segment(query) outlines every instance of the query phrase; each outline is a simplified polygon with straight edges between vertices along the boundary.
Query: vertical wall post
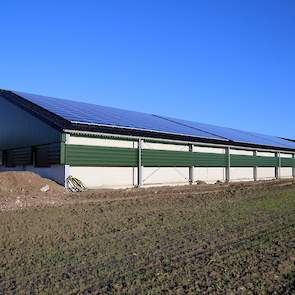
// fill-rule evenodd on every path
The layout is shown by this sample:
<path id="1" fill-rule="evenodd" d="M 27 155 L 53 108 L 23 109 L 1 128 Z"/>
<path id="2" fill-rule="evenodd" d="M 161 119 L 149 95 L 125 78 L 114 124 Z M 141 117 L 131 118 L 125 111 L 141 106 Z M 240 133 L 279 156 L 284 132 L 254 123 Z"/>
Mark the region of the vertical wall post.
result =
<path id="1" fill-rule="evenodd" d="M 194 166 L 190 166 L 189 169 L 189 184 L 192 185 L 194 181 Z M 189 146 L 189 152 L 192 153 L 193 151 L 193 146 L 191 143 Z"/>
<path id="2" fill-rule="evenodd" d="M 255 166 L 253 168 L 253 177 L 254 181 L 257 181 L 258 179 L 258 168 L 255 163 Z M 257 153 L 256 149 L 253 153 L 253 156 L 256 160 Z"/>
<path id="3" fill-rule="evenodd" d="M 231 178 L 230 172 L 231 168 L 231 154 L 230 147 L 227 147 L 226 150 L 227 160 L 226 175 L 226 182 L 230 182 Z"/>
<path id="4" fill-rule="evenodd" d="M 294 163 L 292 169 L 292 175 L 294 179 L 295 177 L 295 168 Z M 295 154 L 293 154 L 293 158 L 295 161 Z"/>
<path id="5" fill-rule="evenodd" d="M 281 159 L 280 154 L 278 151 L 275 155 L 278 159 L 278 164 L 275 168 L 275 177 L 276 179 L 280 179 L 281 175 Z"/>
<path id="6" fill-rule="evenodd" d="M 140 187 L 141 187 L 143 183 L 142 184 L 143 174 L 142 157 L 142 144 L 143 140 L 141 139 L 139 139 L 138 142 L 138 174 L 137 172 L 138 179 L 137 186 Z"/>
<path id="7" fill-rule="evenodd" d="M 64 179 L 65 187 L 68 188 L 68 178 L 70 175 L 70 165 L 64 165 Z"/>
<path id="8" fill-rule="evenodd" d="M 70 140 L 70 134 L 68 134 L 62 133 L 61 137 L 60 150 L 60 164 L 64 166 L 63 168 L 64 174 L 64 184 L 67 189 L 68 187 L 68 178 L 70 175 L 70 165 L 67 165 L 66 162 L 66 144 L 68 144 Z"/>

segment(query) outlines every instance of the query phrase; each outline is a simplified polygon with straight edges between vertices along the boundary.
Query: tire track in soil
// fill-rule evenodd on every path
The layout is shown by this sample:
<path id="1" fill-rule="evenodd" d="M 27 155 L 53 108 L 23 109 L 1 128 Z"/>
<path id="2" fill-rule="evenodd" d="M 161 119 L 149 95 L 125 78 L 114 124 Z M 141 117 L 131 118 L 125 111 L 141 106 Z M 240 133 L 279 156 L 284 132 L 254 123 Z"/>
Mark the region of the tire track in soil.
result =
<path id="1" fill-rule="evenodd" d="M 117 233 L 115 232 L 109 232 L 101 235 L 100 233 L 100 237 L 113 236 L 111 235 L 116 236 Z M 98 238 L 96 237 L 92 237 L 90 238 L 83 238 L 79 240 L 82 242 L 83 242 L 91 240 L 95 240 Z M 133 230 L 133 228 L 129 228 L 125 230 L 120 230 L 121 235 L 122 234 L 127 233 Z M 276 216 L 276 218 L 286 217 L 287 216 L 286 214 L 282 216 Z M 189 233 L 185 236 L 181 236 L 184 238 L 186 238 L 186 236 L 190 236 L 192 234 L 190 233 Z M 5 254 L 5 251 L 1 251 L 1 255 Z M 22 249 L 24 249 L 24 245 L 22 245 Z M 45 246 L 48 248 L 48 245 Z M 250 225 L 251 227 L 253 226 L 251 225 Z M 9 252 L 9 251 L 10 250 L 6 251 Z M 291 215 L 290 213 L 289 216 Z M 53 245 L 52 248 L 54 247 Z M 177 231 L 176 232 L 177 234 Z"/>
<path id="2" fill-rule="evenodd" d="M 71 194 L 67 194 L 60 198 L 54 194 L 51 196 L 53 197 L 52 202 L 46 202 L 46 199 L 38 199 L 38 195 L 33 195 L 33 199 L 28 195 L 21 195 L 24 197 L 22 207 L 15 206 L 15 202 L 2 204 L 0 199 L 0 212 L 15 211 L 27 209 L 33 207 L 39 208 L 64 207 L 81 204 L 104 203 L 110 203 L 131 200 L 140 200 L 160 198 L 174 198 L 178 196 L 192 193 L 194 196 L 206 195 L 214 195 L 222 193 L 221 197 L 227 194 L 231 195 L 247 194 L 252 192 L 267 191 L 284 187 L 294 187 L 295 182 L 291 179 L 284 180 L 270 180 L 254 182 L 240 182 L 216 184 L 187 185 L 171 187 L 167 186 L 161 187 L 152 187 L 148 188 L 99 191 Z"/>
<path id="3" fill-rule="evenodd" d="M 233 250 L 238 250 L 238 248 L 244 245 L 248 240 L 253 241 L 253 234 L 252 236 L 238 241 L 233 245 L 236 246 L 232 250 L 232 244 L 228 243 L 224 245 L 220 245 L 219 247 L 213 248 L 197 254 L 191 254 L 189 253 L 181 256 L 177 256 L 177 261 L 182 260 L 186 256 L 191 256 L 187 258 L 195 258 L 194 264 L 198 264 L 197 268 L 200 269 L 203 265 L 207 265 L 207 263 L 212 254 L 217 252 L 217 248 L 220 252 L 219 254 L 228 252 L 226 256 L 233 255 L 228 250 L 232 251 Z M 162 263 L 155 263 L 144 267 L 144 269 L 137 268 L 132 270 L 128 275 L 133 277 L 137 273 L 147 273 L 147 271 L 155 268 L 158 266 L 162 266 Z M 270 233 L 264 231 L 261 235 L 258 233 L 260 239 L 266 234 L 275 234 L 281 231 L 283 228 L 278 228 L 280 229 L 274 230 Z M 97 288 L 103 288 L 106 284 L 95 285 L 91 284 L 88 288 L 91 290 L 97 290 Z M 115 283 L 125 278 L 127 276 L 123 275 L 119 276 L 117 274 L 115 282 L 111 282 L 111 284 Z M 243 249 L 250 249 L 254 246 L 252 244 Z M 294 228 L 295 224 L 291 224 L 293 225 L 287 226 Z M 173 258 L 169 261 L 174 262 L 176 261 Z M 182 264 L 186 264 L 184 260 Z M 187 259 L 189 263 L 191 261 Z M 90 290 L 86 289 L 87 291 L 86 293 Z M 103 280 L 103 277 L 100 278 Z M 269 237 L 266 238 L 269 239 Z M 144 286 L 147 287 L 149 286 Z"/>
<path id="4" fill-rule="evenodd" d="M 182 198 L 181 194 L 175 194 L 174 198 L 180 198 L 180 197 Z M 167 198 L 171 199 L 171 194 L 168 193 L 164 195 L 167 195 Z M 45 270 L 44 274 L 48 274 L 47 271 L 49 269 Z M 80 269 L 81 268 L 76 268 L 76 271 L 79 271 Z M 94 266 L 96 265 L 98 266 L 101 264 L 97 264 L 97 260 L 96 263 Z M 109 200 L 106 200 L 106 202 L 109 202 Z M 192 251 L 196 250 L 192 248 Z M 240 247 L 238 246 L 236 247 L 234 248 L 236 248 Z M 160 198 L 162 197 L 158 197 L 156 198 Z M 33 274 L 35 273 L 31 273 L 31 275 Z M 6 282 L 8 281 L 4 281 L 2 282 Z M 184 254 L 187 254 L 187 250 L 186 253 Z M 27 277 L 27 279 L 29 275 L 30 276 L 29 274 Z M 153 197 L 155 196 L 153 195 L 152 195 Z M 71 265 L 70 263 L 69 267 Z M 72 270 L 74 270 L 73 267 Z M 240 241 L 235 241 L 238 242 Z M 50 271 L 52 270 L 51 268 Z M 39 276 L 38 274 L 37 277 Z M 140 197 L 139 199 L 141 199 Z M 93 239 L 95 239 L 94 237 Z M 222 246 L 221 244 L 220 246 Z M 213 247 L 212 249 L 214 249 Z M 215 192 L 214 193 L 215 195 Z M 185 199 L 185 196 L 184 197 Z M 222 200 L 222 197 L 221 198 Z M 134 198 L 133 199 L 134 201 Z M 276 222 L 277 224 L 277 221 Z M 112 263 L 111 264 L 112 266 Z M 154 268 L 154 265 L 153 266 Z M 58 271 L 58 268 L 57 269 Z M 42 276 L 42 273 L 41 274 Z"/>
<path id="5" fill-rule="evenodd" d="M 159 199 L 170 199 L 183 197 L 184 198 L 196 197 L 200 196 L 205 197 L 215 195 L 219 195 L 220 193 L 229 194 L 230 197 L 242 194 L 243 196 L 247 196 L 251 193 L 264 192 L 275 189 L 279 190 L 283 185 L 290 188 L 294 186 L 294 182 L 280 183 L 272 183 L 267 186 L 264 182 L 257 184 L 244 184 L 244 182 L 240 188 L 240 184 L 231 184 L 221 185 L 219 189 L 214 185 L 214 187 L 210 188 L 207 187 L 207 191 L 202 188 L 198 188 L 199 190 L 192 189 L 190 190 L 170 191 L 167 188 L 167 192 L 163 192 L 159 191 L 148 193 L 150 192 L 144 192 L 140 190 L 132 193 L 136 196 L 121 197 L 117 197 L 96 199 L 87 199 L 79 201 L 79 203 L 88 204 L 107 203 L 111 204 L 117 202 L 134 200 L 134 201 L 138 200 Z M 208 201 L 214 201 L 214 198 L 209 198 Z M 76 204 L 73 202 L 66 205 L 71 205 Z M 222 196 L 217 198 L 220 199 L 225 198 Z"/>
<path id="6" fill-rule="evenodd" d="M 284 220 L 288 218 L 289 217 L 293 217 L 294 213 L 288 213 L 290 214 L 279 215 L 275 216 L 276 220 L 277 221 L 272 221 L 267 223 L 262 221 L 259 224 L 255 224 L 255 229 L 257 229 L 263 227 L 268 227 L 272 225 L 272 224 L 276 224 L 278 223 L 278 219 Z M 84 244 L 91 241 L 96 241 L 98 237 L 93 237 L 89 238 L 80 238 L 79 240 L 75 240 L 75 244 L 78 249 L 79 245 L 80 244 Z M 185 239 L 189 237 L 192 237 L 196 232 L 197 231 L 193 230 L 187 233 L 177 237 L 179 238 L 177 239 Z M 110 236 L 110 237 L 114 236 L 114 237 L 118 234 L 115 232 L 111 232 L 101 235 L 100 234 L 100 238 L 105 237 L 103 238 Z M 134 228 L 130 228 L 125 230 L 120 231 L 121 236 L 122 235 L 128 235 L 128 232 L 132 232 Z M 22 254 L 26 253 L 27 252 L 26 248 L 30 248 L 30 246 L 29 245 L 25 246 L 22 245 L 21 251 L 17 253 Z M 161 247 L 161 251 L 165 250 L 169 250 L 173 245 L 167 245 L 163 247 Z M 0 251 L 0 254 L 3 256 L 10 253 L 12 251 L 10 250 L 2 251 Z M 249 229 L 253 228 L 253 224 L 249 224 L 245 227 L 243 223 L 243 228 L 244 232 L 248 227 Z M 68 244 L 63 245 L 63 249 L 71 248 L 72 250 L 72 245 L 67 243 Z M 44 245 L 48 251 L 52 248 L 55 248 L 55 245 L 47 246 L 49 245 Z M 176 231 L 169 231 L 170 234 L 179 234 L 179 230 L 174 230 Z M 202 238 L 206 237 L 206 235 L 199 235 L 198 238 Z M 23 254 L 22 258 L 24 258 Z M 1 279 L 0 282 L 1 284 Z"/>
<path id="7" fill-rule="evenodd" d="M 223 244 L 210 249 L 205 250 L 197 254 L 193 253 L 195 249 L 193 249 L 189 252 L 185 252 L 171 259 L 172 262 L 178 262 L 185 259 L 187 260 L 193 258 L 197 261 L 203 262 L 210 257 L 214 253 L 219 252 L 219 254 L 225 253 L 229 250 L 233 251 L 244 245 L 249 242 L 261 239 L 266 234 L 270 236 L 282 231 L 283 229 L 290 228 L 294 229 L 295 223 L 286 226 L 282 226 L 276 229 L 265 229 L 253 234 L 238 240 L 234 240 L 227 242 Z M 96 262 L 92 264 L 86 263 L 88 264 L 81 268 L 66 268 L 67 272 L 72 272 L 72 274 L 76 273 L 76 276 L 80 277 L 84 272 L 84 275 L 87 271 L 97 269 L 97 267 L 104 267 L 101 264 Z M 154 263 L 147 266 L 143 269 L 139 268 L 133 269 L 133 271 L 128 273 L 130 275 L 143 271 L 145 272 L 158 266 L 162 266 L 162 263 Z M 44 272 L 38 272 L 38 277 L 40 277 L 40 273 L 44 277 L 48 277 L 54 271 L 58 271 L 65 268 L 63 267 L 52 268 L 48 269 Z M 113 263 L 112 261 L 108 263 L 104 263 L 105 266 L 111 266 L 111 268 L 105 267 L 106 271 L 110 271 L 117 267 L 118 263 Z M 1 281 L 0 285 L 4 284 L 10 281 L 15 281 L 15 276 L 14 278 L 6 279 Z M 21 277 L 29 279 L 27 283 L 33 280 L 31 276 L 35 274 L 33 272 L 29 275 L 23 276 Z M 18 284 L 17 289 L 22 289 L 25 285 L 19 286 Z M 121 277 L 116 276 L 117 280 L 126 276 L 122 275 Z M 248 248 L 250 248 L 254 245 L 249 245 Z M 24 281 L 23 285 L 24 284 L 28 285 Z M 268 236 L 267 239 L 271 239 Z M 274 224 L 277 222 L 273 222 Z M 103 279 L 103 277 L 100 278 Z"/>
<path id="8" fill-rule="evenodd" d="M 255 229 L 266 227 L 266 228 L 259 231 L 256 233 L 259 235 L 270 230 L 278 225 L 278 218 L 282 218 L 284 220 L 289 219 L 287 218 L 292 217 L 295 215 L 292 213 L 288 214 L 285 214 L 280 216 L 276 216 L 276 220 L 266 223 L 264 222 L 258 225 L 255 225 Z M 66 265 L 55 267 L 57 268 L 48 268 L 41 272 L 38 273 L 40 274 L 47 274 L 53 270 L 54 271 L 59 269 L 60 268 L 67 268 L 67 263 Z M 168 246 L 161 247 L 160 251 L 156 251 L 153 253 L 159 253 L 171 249 L 171 247 L 173 251 L 174 245 L 166 245 Z M 198 248 L 200 247 L 195 247 L 193 248 L 187 248 L 181 253 L 186 254 L 188 253 L 188 251 L 192 252 L 200 249 Z M 92 237 L 94 238 L 79 239 L 80 244 L 81 243 L 85 243 L 85 241 L 97 240 L 97 237 Z M 228 241 L 227 240 L 226 245 L 234 244 L 240 241 L 235 239 L 230 240 L 232 241 Z M 255 231 L 251 236 L 247 236 L 240 239 L 241 241 L 246 240 L 256 235 Z M 185 239 L 187 237 L 193 236 L 192 235 L 193 231 L 183 236 L 177 238 Z M 29 273 L 26 273 L 26 275 L 21 277 L 28 277 L 34 274 L 33 272 Z M 249 229 L 253 228 L 253 224 L 248 224 Z M 132 230 L 130 230 L 122 232 L 122 234 L 126 234 L 127 232 Z M 114 236 L 117 234 L 115 233 L 114 233 L 109 234 Z M 222 241 L 222 239 L 218 238 L 218 242 Z M 6 253 L 10 253 L 9 249 Z M 5 254 L 5 252 L 1 252 L 1 254 Z M 102 256 L 98 258 L 102 258 L 106 256 Z M 90 260 L 91 261 L 87 261 L 87 264 L 92 261 Z M 15 279 L 13 278 L 7 279 L 10 280 Z M 0 285 L 2 282 L 0 278 L 0 280 Z M 208 250 L 204 250 L 205 253 Z M 216 250 L 217 248 L 219 246 L 216 246 Z M 94 260 L 96 261 L 98 257 Z M 51 247 L 54 248 L 54 246 Z"/>

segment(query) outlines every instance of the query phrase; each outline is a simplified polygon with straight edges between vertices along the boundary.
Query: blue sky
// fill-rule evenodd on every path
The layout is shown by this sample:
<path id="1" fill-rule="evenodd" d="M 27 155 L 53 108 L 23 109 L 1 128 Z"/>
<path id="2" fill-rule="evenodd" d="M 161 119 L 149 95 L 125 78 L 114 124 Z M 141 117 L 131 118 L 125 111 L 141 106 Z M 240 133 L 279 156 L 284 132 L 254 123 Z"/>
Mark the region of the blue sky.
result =
<path id="1" fill-rule="evenodd" d="M 0 88 L 30 92 L 146 112 L 155 113 L 224 126 L 295 138 L 295 1 L 291 0 L 193 0 L 136 0 L 32 1 L 1 1 L 0 36 Z"/>

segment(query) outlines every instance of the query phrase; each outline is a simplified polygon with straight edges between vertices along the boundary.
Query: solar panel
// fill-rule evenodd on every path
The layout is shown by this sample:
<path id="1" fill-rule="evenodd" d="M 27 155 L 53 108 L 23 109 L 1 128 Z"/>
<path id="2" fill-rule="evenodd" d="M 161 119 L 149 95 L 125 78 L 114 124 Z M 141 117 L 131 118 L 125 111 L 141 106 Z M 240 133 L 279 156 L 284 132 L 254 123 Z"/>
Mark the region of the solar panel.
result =
<path id="1" fill-rule="evenodd" d="M 256 133 L 252 132 L 250 133 L 256 136 L 260 136 L 258 137 L 264 138 L 268 140 L 274 141 L 275 142 L 281 146 L 283 146 L 283 145 L 289 148 L 294 149 L 295 149 L 295 143 L 281 138 L 279 137 L 272 136 Z"/>
<path id="2" fill-rule="evenodd" d="M 139 112 L 125 110 L 86 103 L 48 97 L 20 92 L 14 92 L 14 93 L 39 106 L 47 110 L 60 116 L 65 119 L 74 123 L 89 124 L 94 124 L 108 126 L 113 126 L 125 128 L 133 128 L 142 130 L 183 135 L 202 138 L 206 138 L 218 140 L 224 140 L 222 137 L 194 128 L 171 122 L 153 115 Z"/>
<path id="3" fill-rule="evenodd" d="M 136 129 L 157 132 L 189 136 L 203 138 L 259 145 L 277 147 L 282 148 L 295 149 L 295 143 L 277 137 L 239 130 L 185 120 L 172 118 L 164 116 L 155 115 L 109 107 L 101 106 L 87 103 L 55 98 L 32 94 L 14 91 L 14 93 L 35 104 L 73 123 L 77 123 L 95 125 Z"/>
<path id="4" fill-rule="evenodd" d="M 290 142 L 282 139 L 278 137 L 266 135 L 250 132 L 229 128 L 223 127 L 207 124 L 191 121 L 160 116 L 157 117 L 165 118 L 171 122 L 179 123 L 188 127 L 197 128 L 203 131 L 208 132 L 227 139 L 228 140 L 241 143 L 246 143 L 260 145 L 270 146 L 284 148 L 295 149 L 295 143 Z"/>

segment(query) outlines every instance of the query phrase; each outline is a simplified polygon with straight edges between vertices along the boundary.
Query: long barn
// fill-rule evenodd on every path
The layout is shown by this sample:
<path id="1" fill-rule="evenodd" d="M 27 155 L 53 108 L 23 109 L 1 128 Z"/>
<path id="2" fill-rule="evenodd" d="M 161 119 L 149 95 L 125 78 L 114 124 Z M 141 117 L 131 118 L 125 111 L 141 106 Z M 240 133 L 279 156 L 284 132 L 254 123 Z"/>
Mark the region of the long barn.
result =
<path id="1" fill-rule="evenodd" d="M 155 185 L 193 183 L 200 180 L 210 183 L 218 181 L 239 181 L 295 177 L 295 142 L 272 136 L 162 116 L 118 109 L 91 104 L 7 90 L 0 90 L 0 171 L 32 171 L 66 186 L 69 175 L 79 178 L 88 188 L 111 187 L 125 187 Z"/>

